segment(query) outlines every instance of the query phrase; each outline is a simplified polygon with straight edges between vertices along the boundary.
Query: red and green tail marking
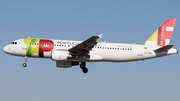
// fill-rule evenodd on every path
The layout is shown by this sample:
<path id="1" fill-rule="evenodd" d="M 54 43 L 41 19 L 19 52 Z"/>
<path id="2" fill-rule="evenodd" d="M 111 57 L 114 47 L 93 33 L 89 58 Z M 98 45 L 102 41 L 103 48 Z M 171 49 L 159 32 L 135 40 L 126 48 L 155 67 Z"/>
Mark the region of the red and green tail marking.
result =
<path id="1" fill-rule="evenodd" d="M 176 19 L 167 19 L 153 34 L 147 39 L 149 40 L 147 40 L 143 43 L 140 45 L 146 45 L 157 46 L 161 46 L 161 47 L 165 46 L 169 44 L 172 33 L 175 25 Z"/>

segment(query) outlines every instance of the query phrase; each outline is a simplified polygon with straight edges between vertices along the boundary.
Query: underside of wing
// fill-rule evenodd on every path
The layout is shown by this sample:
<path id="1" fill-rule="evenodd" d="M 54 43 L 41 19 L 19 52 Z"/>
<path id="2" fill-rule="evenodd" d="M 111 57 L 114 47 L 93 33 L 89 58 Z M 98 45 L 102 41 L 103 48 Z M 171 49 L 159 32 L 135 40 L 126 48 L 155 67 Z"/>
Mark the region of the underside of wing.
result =
<path id="1" fill-rule="evenodd" d="M 97 40 L 97 39 L 101 38 L 103 34 L 101 34 L 97 36 L 93 36 L 88 39 L 84 41 L 72 48 L 68 50 L 71 54 L 73 57 L 73 58 L 79 56 L 77 57 L 81 58 L 82 61 L 84 57 L 85 58 L 90 57 L 88 56 L 89 52 L 90 51 L 91 51 L 94 46 L 98 43 Z"/>
<path id="2" fill-rule="evenodd" d="M 74 47 L 68 50 L 71 51 L 82 51 L 87 52 L 91 50 L 97 43 L 97 41 L 96 40 L 102 37 L 102 34 L 101 34 L 97 36 L 93 36 L 79 44 Z"/>

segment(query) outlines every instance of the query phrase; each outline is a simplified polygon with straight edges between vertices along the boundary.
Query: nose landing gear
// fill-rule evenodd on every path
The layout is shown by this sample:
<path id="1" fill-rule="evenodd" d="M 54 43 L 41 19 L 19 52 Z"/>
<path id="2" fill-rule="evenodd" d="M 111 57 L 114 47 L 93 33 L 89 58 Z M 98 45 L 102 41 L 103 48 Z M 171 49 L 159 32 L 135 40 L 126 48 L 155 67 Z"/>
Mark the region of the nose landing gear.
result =
<path id="1" fill-rule="evenodd" d="M 86 67 L 86 63 L 85 62 L 81 62 L 80 67 L 82 69 L 83 73 L 87 73 L 88 71 L 88 69 Z"/>
<path id="2" fill-rule="evenodd" d="M 26 67 L 28 65 L 26 63 L 28 58 L 29 57 L 25 56 L 25 63 L 23 63 L 23 67 Z"/>

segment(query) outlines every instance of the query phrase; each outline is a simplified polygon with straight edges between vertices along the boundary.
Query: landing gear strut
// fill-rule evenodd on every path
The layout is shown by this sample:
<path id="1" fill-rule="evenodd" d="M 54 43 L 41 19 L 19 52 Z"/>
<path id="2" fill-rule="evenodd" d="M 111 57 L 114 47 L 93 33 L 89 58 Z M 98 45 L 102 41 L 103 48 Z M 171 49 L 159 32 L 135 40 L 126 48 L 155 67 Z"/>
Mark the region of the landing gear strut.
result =
<path id="1" fill-rule="evenodd" d="M 26 63 L 28 58 L 29 57 L 25 56 L 25 63 L 23 63 L 23 67 L 26 67 L 28 65 Z"/>
<path id="2" fill-rule="evenodd" d="M 87 73 L 88 71 L 88 69 L 86 67 L 86 63 L 85 62 L 81 62 L 80 67 L 82 69 L 83 73 Z"/>

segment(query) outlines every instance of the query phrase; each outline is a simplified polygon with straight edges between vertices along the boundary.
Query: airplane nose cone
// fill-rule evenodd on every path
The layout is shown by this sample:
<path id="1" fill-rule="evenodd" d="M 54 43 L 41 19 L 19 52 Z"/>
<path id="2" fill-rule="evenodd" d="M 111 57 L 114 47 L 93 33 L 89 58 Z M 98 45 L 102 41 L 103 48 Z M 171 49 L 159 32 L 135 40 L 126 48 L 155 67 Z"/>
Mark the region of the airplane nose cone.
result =
<path id="1" fill-rule="evenodd" d="M 3 49 L 4 52 L 6 53 L 8 49 L 6 45 Z"/>
<path id="2" fill-rule="evenodd" d="M 9 45 L 8 45 L 4 47 L 3 50 L 4 52 L 8 54 L 13 53 L 11 51 L 11 47 L 10 49 Z"/>

